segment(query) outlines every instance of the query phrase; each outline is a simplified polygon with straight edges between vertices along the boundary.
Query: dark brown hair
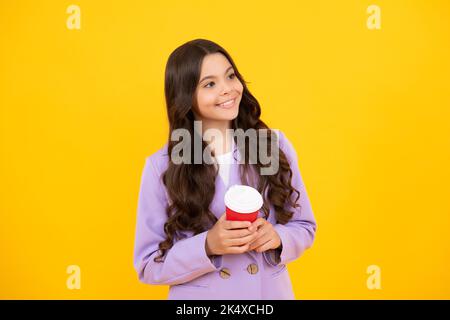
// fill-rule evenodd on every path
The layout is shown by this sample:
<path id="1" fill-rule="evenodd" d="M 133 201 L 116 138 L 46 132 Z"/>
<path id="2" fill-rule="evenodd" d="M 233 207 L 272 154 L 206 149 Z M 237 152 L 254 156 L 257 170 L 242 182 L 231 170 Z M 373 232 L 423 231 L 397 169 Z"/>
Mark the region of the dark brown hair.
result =
<path id="1" fill-rule="evenodd" d="M 194 116 L 192 108 L 196 103 L 195 95 L 199 80 L 203 60 L 206 55 L 220 53 L 226 57 L 232 66 L 235 74 L 243 86 L 242 98 L 240 103 L 238 116 L 232 122 L 232 129 L 255 129 L 259 140 L 259 129 L 271 129 L 260 119 L 261 111 L 259 103 L 247 88 L 247 83 L 239 72 L 230 55 L 221 46 L 211 41 L 197 38 L 182 45 L 173 51 L 168 60 L 165 72 L 165 95 L 169 125 L 168 153 L 169 157 L 169 164 L 167 169 L 163 174 L 163 181 L 171 201 L 166 208 L 168 219 L 164 226 L 164 231 L 167 238 L 159 244 L 160 255 L 153 260 L 160 263 L 164 255 L 173 245 L 175 239 L 185 238 L 182 232 L 191 231 L 196 235 L 209 229 L 218 220 L 209 208 L 215 193 L 215 180 L 218 173 L 214 164 L 194 164 L 194 144 L 192 140 L 191 164 L 173 164 L 171 157 L 172 148 L 179 142 L 170 139 L 173 130 L 183 128 L 189 131 L 193 140 L 196 133 L 194 129 Z M 297 208 L 300 192 L 291 186 L 292 172 L 285 154 L 279 148 L 279 168 L 277 173 L 273 175 L 258 175 L 259 169 L 267 166 L 260 163 L 259 158 L 257 164 L 247 164 L 249 158 L 250 142 L 245 138 L 245 149 L 240 151 L 245 163 L 239 166 L 240 176 L 243 184 L 250 185 L 248 178 L 252 176 L 249 172 L 253 170 L 253 177 L 257 176 L 257 181 L 253 185 L 263 195 L 264 201 L 263 209 L 266 219 L 269 214 L 269 203 L 273 205 L 276 212 L 276 223 L 286 224 L 291 218 L 294 213 L 285 209 L 287 205 Z M 269 130 L 267 136 L 268 141 L 267 146 L 271 145 L 271 135 Z M 202 138 L 202 151 L 208 146 Z M 295 191 L 296 195 L 295 201 L 291 197 Z"/>

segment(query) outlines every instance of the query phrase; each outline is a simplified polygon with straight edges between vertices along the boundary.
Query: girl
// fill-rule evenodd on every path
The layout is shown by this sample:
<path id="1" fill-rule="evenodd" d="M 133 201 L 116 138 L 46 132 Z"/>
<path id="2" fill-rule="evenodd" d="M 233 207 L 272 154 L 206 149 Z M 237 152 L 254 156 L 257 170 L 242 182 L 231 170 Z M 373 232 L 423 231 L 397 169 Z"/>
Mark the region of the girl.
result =
<path id="1" fill-rule="evenodd" d="M 313 243 L 316 230 L 316 223 L 297 163 L 297 154 L 290 142 L 281 131 L 270 130 L 260 118 L 261 110 L 259 103 L 251 93 L 229 54 L 217 44 L 208 40 L 198 39 L 186 43 L 176 49 L 169 57 L 165 72 L 165 94 L 169 124 L 169 140 L 162 148 L 146 159 L 141 179 L 138 207 L 134 259 L 134 265 L 140 281 L 147 284 L 170 285 L 168 299 L 295 299 L 286 264 L 299 258 Z M 227 221 L 225 215 L 224 195 L 228 187 L 235 184 L 245 184 L 256 188 L 263 196 L 264 204 L 256 221 Z M 265 135 L 268 144 L 276 143 L 278 171 L 270 175 L 262 175 L 259 170 L 266 167 L 259 159 L 253 164 L 247 162 L 250 150 L 259 152 L 262 147 L 254 142 L 245 140 L 244 148 L 239 147 L 235 138 L 230 135 L 230 129 L 255 130 L 260 138 L 259 128 L 277 133 Z M 183 156 L 188 162 L 175 161 L 173 154 L 179 142 L 172 139 L 176 130 L 190 133 L 190 141 L 186 144 L 190 152 L 183 152 Z M 209 147 L 214 162 L 197 164 L 194 160 L 195 134 L 201 134 L 201 154 Z M 214 129 L 221 133 L 208 143 L 202 137 L 207 129 Z M 201 122 L 201 130 L 195 125 Z"/>

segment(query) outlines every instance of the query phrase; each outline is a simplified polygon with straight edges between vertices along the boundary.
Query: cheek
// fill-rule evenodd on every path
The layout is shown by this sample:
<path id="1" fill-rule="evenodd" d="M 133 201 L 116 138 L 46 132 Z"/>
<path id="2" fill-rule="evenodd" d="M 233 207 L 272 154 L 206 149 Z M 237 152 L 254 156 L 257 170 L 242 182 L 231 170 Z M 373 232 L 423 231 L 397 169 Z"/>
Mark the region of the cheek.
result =
<path id="1" fill-rule="evenodd" d="M 203 91 L 199 93 L 198 98 L 198 106 L 200 110 L 204 110 L 207 108 L 211 107 L 211 105 L 215 105 L 217 97 L 217 95 L 211 90 L 209 91 Z"/>
<path id="2" fill-rule="evenodd" d="M 238 91 L 241 95 L 243 91 L 243 86 L 241 82 L 239 81 L 237 81 L 235 89 L 237 91 Z"/>

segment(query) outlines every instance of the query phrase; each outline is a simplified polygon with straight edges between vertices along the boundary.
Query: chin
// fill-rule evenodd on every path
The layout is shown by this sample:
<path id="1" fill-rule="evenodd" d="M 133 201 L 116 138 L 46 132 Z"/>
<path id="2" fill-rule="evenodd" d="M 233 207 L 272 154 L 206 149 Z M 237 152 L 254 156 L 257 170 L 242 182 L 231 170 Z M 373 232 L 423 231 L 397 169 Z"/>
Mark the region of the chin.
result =
<path id="1" fill-rule="evenodd" d="M 233 120 L 237 117 L 239 113 L 239 109 L 238 108 L 235 110 L 218 110 L 220 111 L 215 114 L 217 115 L 216 118 L 218 120 Z"/>

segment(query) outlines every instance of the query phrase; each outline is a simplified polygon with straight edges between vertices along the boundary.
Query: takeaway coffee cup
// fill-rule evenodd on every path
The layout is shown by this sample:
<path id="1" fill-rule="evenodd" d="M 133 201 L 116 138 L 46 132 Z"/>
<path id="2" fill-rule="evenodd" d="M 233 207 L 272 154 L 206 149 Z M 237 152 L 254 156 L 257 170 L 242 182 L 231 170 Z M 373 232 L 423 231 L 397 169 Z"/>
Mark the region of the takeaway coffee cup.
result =
<path id="1" fill-rule="evenodd" d="M 226 208 L 226 216 L 227 220 L 244 221 L 248 221 L 252 222 L 257 219 L 258 213 L 261 208 L 263 204 L 263 199 L 260 193 L 255 189 L 249 186 L 241 185 L 232 185 L 227 191 L 224 197 L 224 200 Z"/>

